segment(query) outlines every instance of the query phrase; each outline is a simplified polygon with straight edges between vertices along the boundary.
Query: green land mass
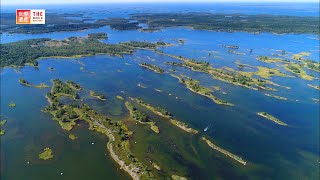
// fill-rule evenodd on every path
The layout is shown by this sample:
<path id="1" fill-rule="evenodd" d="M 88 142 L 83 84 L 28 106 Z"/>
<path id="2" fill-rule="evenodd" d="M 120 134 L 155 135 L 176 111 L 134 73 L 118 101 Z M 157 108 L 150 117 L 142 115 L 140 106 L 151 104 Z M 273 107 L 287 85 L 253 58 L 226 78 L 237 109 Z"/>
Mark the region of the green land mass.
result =
<path id="1" fill-rule="evenodd" d="M 159 133 L 160 132 L 159 129 L 153 121 L 144 113 L 137 109 L 129 102 L 125 102 L 125 106 L 126 106 L 130 113 L 130 117 L 134 120 L 137 121 L 142 124 L 146 124 L 150 125 L 150 129 L 154 131 L 155 133 Z"/>
<path id="2" fill-rule="evenodd" d="M 69 139 L 73 140 L 76 140 L 78 138 L 73 134 L 69 134 L 68 138 L 69 136 Z"/>
<path id="3" fill-rule="evenodd" d="M 279 96 L 266 93 L 265 95 L 269 97 L 271 97 L 282 100 L 288 100 L 286 99 L 288 98 Z"/>
<path id="4" fill-rule="evenodd" d="M 200 138 L 209 145 L 207 146 L 209 146 L 213 149 L 216 150 L 221 153 L 231 158 L 244 165 L 246 165 L 246 161 L 245 161 L 240 157 L 216 145 L 212 142 L 206 138 L 204 137 Z"/>
<path id="5" fill-rule="evenodd" d="M 284 69 L 285 69 L 290 72 L 301 78 L 305 80 L 313 80 L 314 78 L 312 74 L 307 74 L 305 70 L 303 70 L 303 66 L 302 64 L 292 63 L 288 63 L 283 65 Z"/>
<path id="6" fill-rule="evenodd" d="M 188 68 L 192 70 L 193 71 L 202 72 L 208 74 L 212 76 L 212 78 L 235 85 L 244 87 L 255 90 L 261 89 L 274 91 L 276 89 L 269 87 L 266 86 L 267 84 L 277 86 L 281 86 L 269 80 L 259 79 L 251 77 L 248 75 L 244 73 L 240 73 L 231 68 L 226 69 L 224 68 L 215 68 L 211 66 L 208 62 L 198 61 L 184 57 L 175 55 L 169 54 L 164 53 L 158 50 L 154 51 L 160 54 L 167 56 L 183 61 L 183 63 L 171 62 L 167 62 L 165 63 L 174 66 L 180 66 Z"/>
<path id="7" fill-rule="evenodd" d="M 97 98 L 103 101 L 107 99 L 106 98 L 105 95 L 95 92 L 91 90 L 89 93 L 90 96 L 93 97 Z"/>
<path id="8" fill-rule="evenodd" d="M 158 66 L 146 63 L 140 63 L 139 65 L 146 68 L 151 70 L 157 73 L 160 73 L 161 74 L 165 72 L 164 70 L 159 67 Z"/>
<path id="9" fill-rule="evenodd" d="M 109 140 L 107 146 L 107 148 L 111 156 L 117 164 L 135 180 L 142 179 L 154 179 L 154 176 L 150 170 L 143 164 L 131 153 L 130 148 L 129 139 L 132 133 L 122 121 L 117 121 L 113 120 L 106 116 L 95 111 L 85 104 L 73 104 L 75 103 L 68 104 L 64 104 L 59 101 L 60 97 L 64 96 L 66 97 L 73 98 L 78 97 L 77 92 L 78 90 L 71 88 L 68 84 L 56 79 L 57 80 L 52 80 L 53 84 L 52 89 L 46 96 L 50 104 L 42 111 L 50 113 L 53 117 L 53 120 L 57 121 L 64 130 L 70 131 L 78 121 L 84 121 L 89 125 L 89 129 L 103 134 L 107 136 Z"/>
<path id="10" fill-rule="evenodd" d="M 45 88 L 49 88 L 49 86 L 44 83 L 40 83 L 39 85 L 34 85 L 22 78 L 20 78 L 19 81 L 20 84 L 31 87 L 40 88 L 40 89 Z"/>
<path id="11" fill-rule="evenodd" d="M 54 158 L 52 149 L 48 148 L 45 148 L 39 155 L 39 159 L 44 160 L 48 160 Z"/>
<path id="12" fill-rule="evenodd" d="M 258 56 L 256 59 L 263 62 L 270 63 L 276 63 L 280 62 L 278 63 L 288 62 L 288 60 L 285 60 L 281 58 L 277 58 L 265 56 Z"/>
<path id="13" fill-rule="evenodd" d="M 320 101 L 319 99 L 313 98 L 312 99 L 315 103 L 319 103 Z"/>
<path id="14" fill-rule="evenodd" d="M 138 98 L 132 98 L 132 97 L 129 99 L 134 100 L 139 104 L 143 106 L 156 114 L 157 114 L 163 117 L 168 118 L 172 117 L 172 114 L 166 110 L 160 107 L 154 107 L 151 105 Z"/>
<path id="15" fill-rule="evenodd" d="M 34 25 L 22 26 L 16 25 L 15 13 L 1 13 L 1 25 L 3 25 L 3 28 L 1 28 L 1 32 L 16 33 L 32 34 L 47 33 L 55 32 L 70 31 L 77 31 L 98 28 L 105 26 L 109 26 L 113 29 L 122 30 L 130 30 L 139 29 L 139 23 L 130 21 L 130 20 L 122 18 L 99 19 L 89 23 L 84 21 L 88 20 L 87 18 L 79 19 L 71 18 L 74 17 L 83 17 L 84 13 L 79 16 L 79 14 L 70 14 L 70 15 L 51 13 L 46 13 L 46 23 L 53 26 L 44 26 Z"/>
<path id="16" fill-rule="evenodd" d="M 16 107 L 16 104 L 14 102 L 10 102 L 9 105 L 9 107 Z"/>
<path id="17" fill-rule="evenodd" d="M 169 27 L 184 26 L 191 27 L 195 29 L 200 29 L 216 31 L 236 32 L 238 31 L 255 33 L 266 32 L 270 32 L 279 34 L 290 33 L 306 33 L 319 34 L 319 22 L 317 17 L 284 16 L 282 15 L 261 15 L 227 14 L 199 13 L 142 13 L 132 15 L 132 18 L 147 24 L 149 28 L 158 29 L 162 27 Z"/>
<path id="18" fill-rule="evenodd" d="M 0 136 L 4 135 L 5 134 L 5 130 L 2 129 L 4 125 L 5 123 L 6 125 L 7 120 L 1 120 L 0 123 Z"/>
<path id="19" fill-rule="evenodd" d="M 187 178 L 185 177 L 180 176 L 176 175 L 172 175 L 171 178 L 174 180 L 187 180 Z"/>
<path id="20" fill-rule="evenodd" d="M 179 76 L 174 75 L 170 75 L 178 79 L 180 83 L 186 86 L 189 90 L 193 92 L 201 95 L 206 97 L 210 99 L 217 104 L 231 106 L 233 106 L 233 104 L 229 103 L 226 101 L 220 99 L 211 94 L 213 92 L 210 89 L 200 85 L 200 82 L 189 77 L 183 78 Z"/>
<path id="21" fill-rule="evenodd" d="M 154 49 L 158 47 L 167 45 L 166 43 L 160 42 L 155 43 L 143 42 L 138 42 L 134 41 L 121 43 L 117 44 L 108 44 L 101 42 L 96 38 L 82 37 L 72 37 L 62 40 L 54 40 L 46 38 L 35 39 L 25 40 L 4 44 L 1 45 L 0 53 L 1 55 L 0 59 L 1 67 L 5 67 L 10 66 L 15 67 L 19 67 L 23 66 L 27 64 L 29 65 L 38 66 L 38 59 L 46 57 L 55 57 L 64 58 L 68 57 L 72 58 L 91 55 L 102 54 L 116 55 L 121 56 L 125 54 L 131 54 L 137 49 L 141 48 L 150 49 Z"/>
<path id="22" fill-rule="evenodd" d="M 313 85 L 311 84 L 307 84 L 308 86 L 318 90 L 320 90 L 320 86 Z"/>
<path id="23" fill-rule="evenodd" d="M 260 112 L 256 113 L 260 116 L 261 116 L 278 124 L 283 126 L 287 126 L 287 124 L 283 122 L 271 115 L 265 112 Z"/>
<path id="24" fill-rule="evenodd" d="M 120 100 L 124 100 L 124 98 L 122 96 L 118 95 L 117 94 L 116 99 Z"/>

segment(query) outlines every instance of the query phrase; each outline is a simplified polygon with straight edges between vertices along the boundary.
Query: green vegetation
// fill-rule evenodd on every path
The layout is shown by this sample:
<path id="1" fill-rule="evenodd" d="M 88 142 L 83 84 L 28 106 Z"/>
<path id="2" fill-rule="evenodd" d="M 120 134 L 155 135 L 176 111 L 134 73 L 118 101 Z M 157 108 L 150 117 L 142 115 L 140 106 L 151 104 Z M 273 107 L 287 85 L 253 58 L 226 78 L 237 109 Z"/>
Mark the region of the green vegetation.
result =
<path id="1" fill-rule="evenodd" d="M 310 70 L 317 71 L 315 72 L 320 72 L 320 63 L 318 62 L 317 62 L 310 60 L 303 60 L 304 66 L 305 67 Z"/>
<path id="2" fill-rule="evenodd" d="M 212 92 L 213 91 L 203 86 L 201 86 L 199 81 L 193 79 L 188 77 L 184 78 L 178 76 L 172 75 L 174 77 L 180 80 L 179 81 L 179 82 L 185 85 L 190 91 L 194 92 L 203 96 L 205 96 L 209 98 L 215 102 L 217 104 L 232 106 L 234 105 L 218 98 L 211 94 Z"/>
<path id="3" fill-rule="evenodd" d="M 238 52 L 234 50 L 229 49 L 231 50 L 228 50 L 228 52 L 233 54 L 240 55 L 244 55 L 246 54 L 242 52 Z"/>
<path id="4" fill-rule="evenodd" d="M 124 98 L 122 96 L 118 95 L 115 97 L 119 100 L 124 100 Z"/>
<path id="5" fill-rule="evenodd" d="M 5 130 L 2 129 L 4 125 L 4 123 L 5 125 L 7 121 L 5 120 L 1 120 L 0 123 L 0 136 L 1 136 L 5 134 Z"/>
<path id="6" fill-rule="evenodd" d="M 143 42 L 135 41 L 129 41 L 131 42 L 126 42 L 120 43 L 120 45 L 124 45 L 132 48 L 147 49 L 154 49 L 160 46 L 167 46 L 171 45 L 164 42 L 160 42 L 152 43 L 144 41 Z"/>
<path id="7" fill-rule="evenodd" d="M 111 28 L 119 30 L 127 30 L 136 29 L 140 28 L 137 22 L 132 22 L 127 19 L 121 18 L 101 19 L 91 22 L 85 22 L 89 18 L 84 18 L 81 20 L 67 17 L 80 17 L 83 15 L 75 14 L 66 15 L 64 14 L 60 14 L 46 13 L 46 23 L 52 26 L 32 25 L 24 26 L 20 26 L 15 24 L 15 13 L 1 13 L 1 23 L 3 26 L 2 31 L 12 33 L 18 33 L 33 34 L 46 33 L 66 31 L 77 31 L 89 29 L 98 28 L 109 25 Z"/>
<path id="8" fill-rule="evenodd" d="M 45 148 L 42 153 L 39 154 L 39 159 L 44 160 L 48 160 L 54 158 L 52 149 L 48 148 Z"/>
<path id="9" fill-rule="evenodd" d="M 138 98 L 131 98 L 129 99 L 134 100 L 139 104 L 143 106 L 156 114 L 157 114 L 163 117 L 169 118 L 173 115 L 171 113 L 164 109 L 160 107 L 154 107 L 151 105 Z"/>
<path id="10" fill-rule="evenodd" d="M 256 113 L 260 116 L 261 116 L 278 124 L 283 126 L 287 126 L 287 124 L 283 122 L 271 115 L 265 112 L 260 112 Z"/>
<path id="11" fill-rule="evenodd" d="M 187 180 L 187 178 L 181 176 L 175 175 L 173 175 L 171 176 L 173 180 Z"/>
<path id="12" fill-rule="evenodd" d="M 182 66 L 191 69 L 191 70 L 205 73 L 209 74 L 215 79 L 225 82 L 255 90 L 261 89 L 268 90 L 273 90 L 275 89 L 265 86 L 268 84 L 276 86 L 281 86 L 271 81 L 260 79 L 258 79 L 251 77 L 251 73 L 248 73 L 238 72 L 230 68 L 227 69 L 223 68 L 215 68 L 211 66 L 208 62 L 197 61 L 193 59 L 190 59 L 185 57 L 168 54 L 162 52 L 158 50 L 154 51 L 158 53 L 164 55 L 183 61 L 183 63 L 170 62 L 166 62 L 166 64 L 169 64 L 173 66 Z"/>
<path id="13" fill-rule="evenodd" d="M 49 88 L 49 86 L 44 83 L 40 83 L 39 85 L 34 85 L 24 79 L 20 78 L 19 80 L 20 84 L 27 86 L 38 88 L 42 89 L 43 88 Z"/>
<path id="14" fill-rule="evenodd" d="M 31 86 L 33 85 L 24 79 L 22 78 L 19 79 L 20 84 L 27 86 Z"/>
<path id="15" fill-rule="evenodd" d="M 171 124 L 172 124 L 185 131 L 192 134 L 197 134 L 198 132 L 198 131 L 189 127 L 188 126 L 188 125 L 182 122 L 177 120 L 171 119 L 172 115 L 171 113 L 164 109 L 160 107 L 154 107 L 151 105 L 145 102 L 138 98 L 134 98 L 130 97 L 130 99 L 135 101 L 140 105 L 148 109 L 155 114 L 169 119 Z"/>
<path id="16" fill-rule="evenodd" d="M 226 14 L 198 13 L 155 13 L 143 14 L 134 14 L 132 18 L 147 24 L 149 28 L 173 27 L 178 26 L 184 26 L 191 27 L 195 29 L 200 29 L 218 31 L 235 32 L 239 31 L 244 32 L 258 33 L 263 32 L 270 32 L 279 34 L 290 33 L 306 33 L 319 34 L 319 22 L 317 17 L 312 17 L 272 15 L 260 15 Z"/>
<path id="17" fill-rule="evenodd" d="M 130 150 L 129 137 L 133 134 L 122 121 L 115 121 L 109 118 L 104 115 L 97 112 L 89 107 L 88 105 L 80 103 L 74 104 L 64 104 L 59 101 L 59 98 L 62 96 L 70 97 L 79 96 L 73 94 L 78 92 L 67 84 L 68 83 L 64 83 L 59 80 L 52 80 L 53 84 L 51 92 L 47 94 L 47 98 L 50 104 L 50 105 L 42 111 L 47 112 L 53 115 L 53 120 L 58 121 L 61 127 L 66 130 L 71 130 L 74 125 L 79 121 L 84 121 L 89 125 L 89 129 L 103 134 L 107 136 L 109 140 L 107 148 L 111 156 L 121 168 L 121 169 L 125 171 L 134 179 L 154 179 L 152 172 L 133 155 Z M 158 130 L 156 126 L 153 126 L 154 131 Z M 65 89 L 68 89 L 69 93 L 70 94 L 66 94 Z M 61 93 L 62 90 L 65 93 Z"/>
<path id="18" fill-rule="evenodd" d="M 282 67 L 288 71 L 293 73 L 299 77 L 306 80 L 312 80 L 315 78 L 311 75 L 309 75 L 302 69 L 302 65 L 300 64 L 292 63 L 288 63 L 290 64 L 286 64 Z"/>
<path id="19" fill-rule="evenodd" d="M 197 134 L 198 132 L 198 131 L 190 127 L 186 124 L 180 121 L 172 119 L 170 119 L 170 121 L 172 124 L 185 131 L 192 134 Z"/>
<path id="20" fill-rule="evenodd" d="M 150 129 L 154 131 L 155 133 L 159 133 L 160 132 L 159 129 L 153 121 L 144 113 L 137 109 L 129 102 L 125 102 L 125 104 L 130 113 L 130 117 L 134 120 L 137 121 L 142 124 L 146 124 L 150 125 Z"/>
<path id="21" fill-rule="evenodd" d="M 268 94 L 266 93 L 265 95 L 269 97 L 271 97 L 282 100 L 287 100 L 287 98 L 279 96 Z"/>
<path id="22" fill-rule="evenodd" d="M 286 62 L 288 61 L 280 58 L 277 58 L 265 56 L 258 56 L 256 59 L 263 62 L 270 63 L 274 63 L 281 62 L 279 63 Z"/>
<path id="23" fill-rule="evenodd" d="M 310 53 L 308 52 L 300 52 L 302 53 L 294 54 L 293 54 L 291 58 L 295 60 L 300 60 L 298 61 L 304 60 L 304 57 L 309 56 L 310 56 Z"/>
<path id="24" fill-rule="evenodd" d="M 139 65 L 146 68 L 151 70 L 157 73 L 160 73 L 161 74 L 165 72 L 164 70 L 159 67 L 158 66 L 146 63 L 140 63 Z"/>
<path id="25" fill-rule="evenodd" d="M 307 84 L 308 86 L 318 90 L 320 90 L 320 86 L 313 85 L 311 84 Z"/>
<path id="26" fill-rule="evenodd" d="M 106 98 L 103 94 L 97 93 L 93 91 L 90 91 L 89 93 L 91 97 L 94 97 L 104 101 L 105 99 L 106 101 Z"/>
<path id="27" fill-rule="evenodd" d="M 313 98 L 312 99 L 315 103 L 319 103 L 320 101 L 319 99 Z"/>
<path id="28" fill-rule="evenodd" d="M 244 165 L 246 165 L 246 162 L 240 157 L 234 154 L 233 154 L 230 152 L 219 147 L 209 140 L 204 137 L 200 138 L 207 143 L 212 149 L 216 150 L 221 153 L 235 160 Z"/>
<path id="29" fill-rule="evenodd" d="M 9 103 L 9 107 L 16 107 L 16 104 L 14 102 L 10 102 L 12 103 Z"/>
<path id="30" fill-rule="evenodd" d="M 69 134 L 68 138 L 69 136 L 69 139 L 73 140 L 76 140 L 78 138 L 73 134 Z"/>
<path id="31" fill-rule="evenodd" d="M 104 40 L 108 38 L 108 35 L 105 33 L 101 33 L 103 32 L 99 33 L 96 33 L 88 34 L 88 38 L 93 39 Z"/>
<path id="32" fill-rule="evenodd" d="M 74 89 L 77 90 L 82 90 L 82 87 L 78 84 L 72 81 L 68 80 L 67 82 L 66 80 L 66 83 L 69 87 Z"/>
<path id="33" fill-rule="evenodd" d="M 35 39 L 25 40 L 4 44 L 1 45 L 0 53 L 1 55 L 0 59 L 1 67 L 11 66 L 15 67 L 20 66 L 24 66 L 25 64 L 29 64 L 34 66 L 38 66 L 38 59 L 44 57 L 79 57 L 88 55 L 103 54 L 116 55 L 120 56 L 126 54 L 132 54 L 136 49 L 141 48 L 146 48 L 153 49 L 157 47 L 166 45 L 165 43 L 159 42 L 155 43 L 143 42 L 129 42 L 117 44 L 108 44 L 101 42 L 97 39 L 85 37 L 84 38 L 76 37 L 71 37 L 64 40 L 54 40 L 46 38 Z"/>

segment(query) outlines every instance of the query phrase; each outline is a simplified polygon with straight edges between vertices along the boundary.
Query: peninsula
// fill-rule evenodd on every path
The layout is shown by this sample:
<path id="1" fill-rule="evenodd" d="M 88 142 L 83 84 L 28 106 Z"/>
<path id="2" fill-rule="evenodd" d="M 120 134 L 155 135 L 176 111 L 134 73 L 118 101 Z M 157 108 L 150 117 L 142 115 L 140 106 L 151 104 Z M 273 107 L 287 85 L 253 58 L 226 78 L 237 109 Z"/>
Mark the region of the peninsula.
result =
<path id="1" fill-rule="evenodd" d="M 283 122 L 271 115 L 265 112 L 258 112 L 257 115 L 261 116 L 278 124 L 283 126 L 287 126 L 287 124 Z"/>

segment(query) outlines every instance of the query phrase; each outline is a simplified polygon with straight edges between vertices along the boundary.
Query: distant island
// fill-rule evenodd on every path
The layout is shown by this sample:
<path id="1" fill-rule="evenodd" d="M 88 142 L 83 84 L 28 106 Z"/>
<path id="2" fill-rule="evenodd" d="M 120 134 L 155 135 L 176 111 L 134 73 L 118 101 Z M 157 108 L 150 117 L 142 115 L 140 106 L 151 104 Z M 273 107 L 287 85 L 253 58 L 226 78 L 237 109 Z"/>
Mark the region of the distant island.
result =
<path id="1" fill-rule="evenodd" d="M 48 58 L 50 57 L 55 58 L 74 58 L 84 56 L 100 54 L 104 54 L 115 55 L 121 56 L 125 54 L 131 54 L 137 49 L 143 48 L 144 49 L 154 49 L 161 46 L 167 46 L 168 44 L 161 42 L 152 43 L 148 42 L 139 42 L 135 41 L 125 42 L 117 44 L 108 44 L 98 41 L 105 36 L 100 33 L 92 34 L 87 37 L 72 37 L 62 40 L 55 40 L 47 38 L 31 39 L 27 40 L 23 40 L 11 43 L 3 44 L 2 43 L 0 51 L 1 55 L 0 60 L 2 68 L 10 66 L 13 67 L 20 67 L 25 65 L 38 66 L 38 58 Z M 19 58 L 19 61 L 15 60 Z"/>
<path id="2" fill-rule="evenodd" d="M 147 24 L 151 28 L 157 29 L 164 27 L 175 27 L 180 26 L 191 27 L 195 29 L 230 32 L 244 32 L 257 33 L 268 32 L 280 34 L 290 33 L 301 34 L 319 34 L 319 24 L 318 17 L 306 16 L 294 16 L 272 15 L 259 15 L 237 14 L 224 14 L 202 13 L 141 13 L 139 14 L 135 14 L 131 16 L 134 19 Z"/>

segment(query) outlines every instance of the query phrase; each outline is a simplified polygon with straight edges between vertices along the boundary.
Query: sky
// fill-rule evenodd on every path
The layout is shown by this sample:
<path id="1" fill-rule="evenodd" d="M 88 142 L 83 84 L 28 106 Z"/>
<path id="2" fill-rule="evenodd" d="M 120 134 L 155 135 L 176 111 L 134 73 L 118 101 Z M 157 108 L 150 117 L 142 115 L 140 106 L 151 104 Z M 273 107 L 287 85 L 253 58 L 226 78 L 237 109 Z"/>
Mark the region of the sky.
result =
<path id="1" fill-rule="evenodd" d="M 319 0 L 0 0 L 2 5 L 14 5 L 21 4 L 19 5 L 26 4 L 55 4 L 80 3 L 133 3 L 138 2 L 142 3 L 165 2 L 186 2 L 190 3 L 195 2 L 242 2 L 256 2 L 254 3 L 261 2 L 319 2 Z"/>

